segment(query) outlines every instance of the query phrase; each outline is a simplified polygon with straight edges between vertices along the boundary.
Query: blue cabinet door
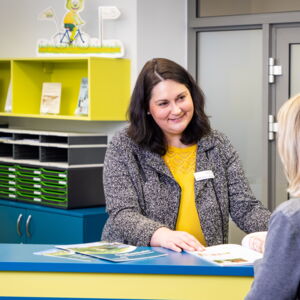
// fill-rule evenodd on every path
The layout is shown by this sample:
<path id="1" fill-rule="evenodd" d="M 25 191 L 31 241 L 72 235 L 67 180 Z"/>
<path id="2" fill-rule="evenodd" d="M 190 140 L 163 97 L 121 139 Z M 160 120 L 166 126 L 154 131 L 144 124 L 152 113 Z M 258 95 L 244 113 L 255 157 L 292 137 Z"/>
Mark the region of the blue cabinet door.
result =
<path id="1" fill-rule="evenodd" d="M 6 206 L 0 205 L 0 243 L 24 243 L 26 239 L 25 227 L 25 223 L 27 215 L 27 210 L 25 209 Z"/>
<path id="2" fill-rule="evenodd" d="M 82 243 L 83 241 L 83 219 L 81 218 L 59 214 L 55 214 L 41 211 L 29 210 L 28 209 L 25 227 L 26 237 L 26 243 L 37 244 L 59 244 Z"/>
<path id="3" fill-rule="evenodd" d="M 91 242 L 100 240 L 102 229 L 107 218 L 105 207 L 100 207 L 81 209 L 75 209 L 65 210 L 31 204 L 12 201 L 0 200 L 0 243 L 20 243 L 43 244 L 66 244 Z"/>

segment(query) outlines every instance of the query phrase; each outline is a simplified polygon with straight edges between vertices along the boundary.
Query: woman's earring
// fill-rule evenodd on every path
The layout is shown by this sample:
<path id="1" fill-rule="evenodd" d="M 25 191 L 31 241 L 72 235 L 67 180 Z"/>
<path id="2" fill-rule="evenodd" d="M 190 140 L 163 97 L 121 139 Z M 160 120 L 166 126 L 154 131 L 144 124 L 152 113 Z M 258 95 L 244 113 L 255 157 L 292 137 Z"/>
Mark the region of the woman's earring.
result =
<path id="1" fill-rule="evenodd" d="M 147 115 L 151 115 L 151 114 L 148 110 Z"/>

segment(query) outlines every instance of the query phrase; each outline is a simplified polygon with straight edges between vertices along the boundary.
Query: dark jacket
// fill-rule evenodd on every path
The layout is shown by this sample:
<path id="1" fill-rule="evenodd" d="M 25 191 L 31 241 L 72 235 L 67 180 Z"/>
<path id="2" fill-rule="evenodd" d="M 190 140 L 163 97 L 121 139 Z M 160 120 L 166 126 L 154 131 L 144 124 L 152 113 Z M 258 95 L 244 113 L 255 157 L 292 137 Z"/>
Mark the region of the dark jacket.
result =
<path id="1" fill-rule="evenodd" d="M 141 147 L 132 141 L 124 129 L 113 137 L 106 153 L 104 168 L 104 187 L 107 209 L 109 217 L 103 231 L 102 240 L 117 241 L 134 245 L 143 246 L 149 245 L 153 233 L 159 228 L 164 226 L 175 230 L 181 193 L 180 187 L 176 182 L 161 156 Z M 213 245 L 227 242 L 229 214 L 236 224 L 247 233 L 266 230 L 270 214 L 252 194 L 240 163 L 237 153 L 233 148 L 228 139 L 221 133 L 215 131 L 199 140 L 196 161 L 196 172 L 208 170 L 212 170 L 216 178 L 195 181 L 195 199 L 200 221 L 207 245 Z"/>
<path id="2" fill-rule="evenodd" d="M 294 199 L 285 202 L 280 205 L 273 214 L 270 221 L 266 242 L 264 255 L 262 259 L 255 264 L 255 278 L 250 292 L 245 300 L 285 300 L 300 299 L 300 293 L 299 289 L 300 277 L 300 199 Z"/>

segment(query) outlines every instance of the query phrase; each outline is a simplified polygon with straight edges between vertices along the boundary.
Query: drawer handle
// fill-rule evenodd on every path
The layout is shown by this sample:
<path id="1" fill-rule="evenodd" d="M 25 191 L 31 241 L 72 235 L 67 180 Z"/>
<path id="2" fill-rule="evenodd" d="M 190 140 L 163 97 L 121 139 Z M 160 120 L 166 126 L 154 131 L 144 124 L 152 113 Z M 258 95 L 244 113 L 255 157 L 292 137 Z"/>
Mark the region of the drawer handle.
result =
<path id="1" fill-rule="evenodd" d="M 27 237 L 29 237 L 30 239 L 31 235 L 31 234 L 29 230 L 29 227 L 32 216 L 30 215 L 29 215 L 26 221 L 26 233 Z"/>
<path id="2" fill-rule="evenodd" d="M 20 225 L 23 215 L 21 214 L 20 213 L 17 219 L 16 227 L 17 233 L 21 238 L 22 234 L 22 233 L 20 229 Z"/>

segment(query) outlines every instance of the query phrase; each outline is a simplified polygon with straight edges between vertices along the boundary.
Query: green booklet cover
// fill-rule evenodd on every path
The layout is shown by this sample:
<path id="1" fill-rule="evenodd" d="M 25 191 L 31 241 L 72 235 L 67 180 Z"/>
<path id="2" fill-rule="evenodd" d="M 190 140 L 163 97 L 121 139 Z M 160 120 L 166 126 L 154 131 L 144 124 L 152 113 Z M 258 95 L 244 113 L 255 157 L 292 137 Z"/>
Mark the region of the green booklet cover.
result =
<path id="1" fill-rule="evenodd" d="M 152 249 L 123 244 L 122 243 L 101 241 L 102 242 L 86 243 L 82 244 L 62 245 L 56 246 L 57 248 L 65 250 L 94 258 L 102 259 L 114 262 L 121 262 L 151 258 L 153 258 L 167 255 L 166 253 L 162 253 L 158 251 Z"/>
<path id="2" fill-rule="evenodd" d="M 51 257 L 55 257 L 69 259 L 82 261 L 87 262 L 91 262 L 95 260 L 91 257 L 74 253 L 70 251 L 66 251 L 61 249 L 54 248 L 56 249 L 50 249 L 32 253 L 36 255 L 41 255 Z"/>

